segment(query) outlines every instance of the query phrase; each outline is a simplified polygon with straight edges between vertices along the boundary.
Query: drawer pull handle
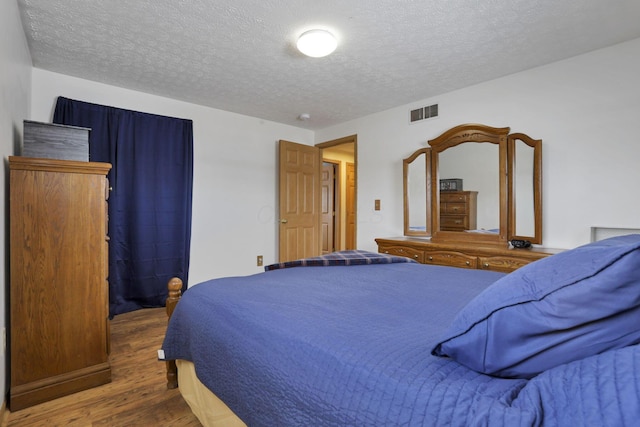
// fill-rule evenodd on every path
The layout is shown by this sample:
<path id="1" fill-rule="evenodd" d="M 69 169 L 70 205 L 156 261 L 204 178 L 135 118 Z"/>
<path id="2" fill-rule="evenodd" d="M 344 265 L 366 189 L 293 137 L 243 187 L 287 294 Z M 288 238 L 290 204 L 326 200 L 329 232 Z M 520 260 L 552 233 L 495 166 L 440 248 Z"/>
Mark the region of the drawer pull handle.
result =
<path id="1" fill-rule="evenodd" d="M 466 265 L 470 266 L 468 265 L 470 265 L 470 261 L 466 261 Z"/>
<path id="2" fill-rule="evenodd" d="M 417 259 L 418 257 L 417 253 L 416 255 L 415 253 L 414 258 Z"/>
<path id="3" fill-rule="evenodd" d="M 384 253 L 386 254 L 389 254 L 389 251 L 387 250 L 386 249 Z"/>
<path id="4" fill-rule="evenodd" d="M 431 261 L 433 260 L 433 257 L 431 256 L 430 255 L 428 259 L 430 260 L 428 261 Z"/>
<path id="5" fill-rule="evenodd" d="M 484 266 L 486 268 L 490 267 L 489 266 L 489 263 L 484 263 L 483 267 Z"/>

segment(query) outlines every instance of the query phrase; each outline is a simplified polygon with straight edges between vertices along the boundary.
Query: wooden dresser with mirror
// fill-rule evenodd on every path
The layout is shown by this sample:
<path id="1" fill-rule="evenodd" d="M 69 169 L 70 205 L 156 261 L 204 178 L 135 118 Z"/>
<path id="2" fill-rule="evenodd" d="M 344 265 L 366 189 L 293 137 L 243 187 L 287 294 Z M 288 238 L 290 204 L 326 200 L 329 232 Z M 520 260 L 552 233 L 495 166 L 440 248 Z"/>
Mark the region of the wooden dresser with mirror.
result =
<path id="1" fill-rule="evenodd" d="M 479 124 L 464 124 L 451 129 L 434 139 L 428 141 L 429 147 L 418 150 L 403 161 L 404 183 L 404 236 L 395 238 L 377 238 L 379 252 L 410 257 L 419 262 L 467 268 L 477 268 L 508 272 L 560 251 L 542 247 L 542 141 L 534 139 L 522 133 L 510 133 L 510 127 L 496 128 Z M 461 184 L 455 191 L 441 190 L 441 180 L 453 180 Z M 509 241 L 524 241 L 533 246 L 526 248 L 513 248 Z"/>

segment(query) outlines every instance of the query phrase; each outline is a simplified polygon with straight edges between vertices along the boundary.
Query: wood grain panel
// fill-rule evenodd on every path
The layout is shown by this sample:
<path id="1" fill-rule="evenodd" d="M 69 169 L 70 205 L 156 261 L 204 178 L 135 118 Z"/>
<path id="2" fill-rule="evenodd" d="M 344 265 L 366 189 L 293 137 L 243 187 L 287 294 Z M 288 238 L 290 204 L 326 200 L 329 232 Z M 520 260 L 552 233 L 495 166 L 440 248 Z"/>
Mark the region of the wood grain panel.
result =
<path id="1" fill-rule="evenodd" d="M 279 212 L 280 218 L 279 261 L 284 262 L 310 256 L 318 256 L 321 252 L 320 171 L 321 167 L 320 158 L 320 153 L 318 148 L 281 140 L 279 146 L 280 157 L 279 170 Z"/>
<path id="2" fill-rule="evenodd" d="M 354 163 L 347 163 L 346 168 L 346 176 L 347 184 L 346 193 L 346 214 L 347 218 L 346 223 L 346 245 L 345 249 L 349 250 L 352 249 L 356 249 L 357 245 L 356 238 L 356 213 L 357 209 L 356 204 L 356 169 Z"/>
<path id="3" fill-rule="evenodd" d="M 26 120 L 24 122 L 24 143 L 22 151 L 23 156 L 31 157 L 83 161 L 89 161 L 89 137 L 90 129 L 88 128 L 69 126 L 57 124 L 37 122 Z"/>
<path id="4" fill-rule="evenodd" d="M 318 199 L 318 194 L 320 190 L 320 185 L 317 179 L 318 175 L 317 171 L 304 172 L 300 176 L 301 182 L 301 187 L 303 190 L 302 194 L 299 193 L 299 197 L 303 200 L 302 207 L 302 214 L 309 215 L 319 214 L 319 207 L 317 204 Z"/>
<path id="5" fill-rule="evenodd" d="M 16 410 L 83 389 L 108 382 L 110 378 L 108 351 L 108 298 L 107 269 L 108 247 L 106 243 L 106 174 L 110 168 L 110 164 L 10 157 L 11 290 L 10 295 L 10 407 Z"/>

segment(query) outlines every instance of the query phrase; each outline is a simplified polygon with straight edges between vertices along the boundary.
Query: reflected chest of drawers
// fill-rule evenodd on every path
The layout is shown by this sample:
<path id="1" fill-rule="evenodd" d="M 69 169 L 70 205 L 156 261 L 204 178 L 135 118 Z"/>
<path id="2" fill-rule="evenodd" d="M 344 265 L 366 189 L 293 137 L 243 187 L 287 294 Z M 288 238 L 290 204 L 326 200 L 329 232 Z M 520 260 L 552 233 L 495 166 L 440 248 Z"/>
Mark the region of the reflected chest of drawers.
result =
<path id="1" fill-rule="evenodd" d="M 440 229 L 443 231 L 455 231 L 472 230 L 477 228 L 477 191 L 452 191 L 450 192 L 440 191 Z"/>

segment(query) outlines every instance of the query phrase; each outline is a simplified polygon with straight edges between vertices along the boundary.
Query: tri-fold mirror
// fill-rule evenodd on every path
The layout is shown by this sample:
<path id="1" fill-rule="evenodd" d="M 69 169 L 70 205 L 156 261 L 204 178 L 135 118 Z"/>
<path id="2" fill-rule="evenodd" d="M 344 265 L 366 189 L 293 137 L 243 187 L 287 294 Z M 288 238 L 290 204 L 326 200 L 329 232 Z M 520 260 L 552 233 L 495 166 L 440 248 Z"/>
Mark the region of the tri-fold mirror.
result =
<path id="1" fill-rule="evenodd" d="M 542 141 L 534 139 L 522 133 L 510 133 L 510 128 L 496 128 L 479 124 L 466 124 L 452 128 L 436 138 L 428 141 L 430 147 L 418 150 L 403 161 L 404 181 L 404 234 L 408 236 L 430 236 L 433 241 L 466 241 L 501 244 L 516 239 L 542 244 Z"/>

